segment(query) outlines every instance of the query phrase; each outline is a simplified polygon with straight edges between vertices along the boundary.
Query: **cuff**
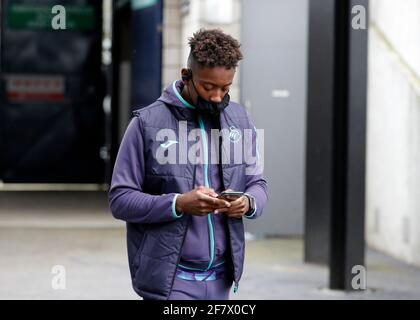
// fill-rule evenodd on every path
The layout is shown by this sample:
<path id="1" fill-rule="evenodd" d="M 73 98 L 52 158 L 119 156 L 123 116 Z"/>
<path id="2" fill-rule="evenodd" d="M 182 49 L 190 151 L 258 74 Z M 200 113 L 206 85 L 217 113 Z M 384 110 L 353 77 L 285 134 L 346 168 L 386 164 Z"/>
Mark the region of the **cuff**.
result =
<path id="1" fill-rule="evenodd" d="M 254 208 L 253 210 L 249 212 L 244 215 L 246 218 L 251 219 L 255 214 L 257 210 L 257 208 Z"/>
<path id="2" fill-rule="evenodd" d="M 255 199 L 254 200 L 254 209 L 251 210 L 246 213 L 245 213 L 244 217 L 250 219 L 254 216 L 257 211 L 257 205 Z"/>
<path id="3" fill-rule="evenodd" d="M 176 208 L 176 201 L 177 197 L 181 194 L 178 193 L 177 195 L 176 193 L 172 201 L 172 216 L 177 219 L 177 218 L 181 218 L 184 214 L 183 212 L 179 214 L 177 213 Z"/>

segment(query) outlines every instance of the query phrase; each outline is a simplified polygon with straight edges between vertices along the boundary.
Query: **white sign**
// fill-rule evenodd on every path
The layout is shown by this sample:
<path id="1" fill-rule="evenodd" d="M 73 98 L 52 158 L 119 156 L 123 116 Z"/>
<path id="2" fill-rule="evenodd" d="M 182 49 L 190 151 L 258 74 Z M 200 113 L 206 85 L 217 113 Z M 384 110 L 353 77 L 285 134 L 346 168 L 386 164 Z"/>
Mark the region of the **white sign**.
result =
<path id="1" fill-rule="evenodd" d="M 229 24 L 233 22 L 233 0 L 205 0 L 205 6 L 206 22 L 212 24 Z"/>

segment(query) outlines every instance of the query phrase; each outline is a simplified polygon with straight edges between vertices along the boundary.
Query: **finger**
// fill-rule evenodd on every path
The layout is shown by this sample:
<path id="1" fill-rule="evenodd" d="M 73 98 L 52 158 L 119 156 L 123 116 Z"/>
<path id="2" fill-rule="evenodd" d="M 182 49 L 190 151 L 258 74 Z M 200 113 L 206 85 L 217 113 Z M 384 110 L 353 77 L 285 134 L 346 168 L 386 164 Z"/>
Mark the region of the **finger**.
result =
<path id="1" fill-rule="evenodd" d="M 201 202 L 198 206 L 198 210 L 201 212 L 213 212 L 215 209 L 215 207 L 211 206 L 204 202 Z"/>
<path id="2" fill-rule="evenodd" d="M 215 210 L 214 213 L 216 214 L 225 213 L 229 211 L 229 208 L 219 208 Z"/>
<path id="3" fill-rule="evenodd" d="M 244 205 L 240 203 L 236 203 L 236 204 L 231 203 L 231 207 L 229 208 L 231 212 L 235 212 L 243 210 L 245 207 Z"/>
<path id="4" fill-rule="evenodd" d="M 199 200 L 206 203 L 215 203 L 213 202 L 217 199 L 203 192 L 197 192 L 197 196 L 198 200 Z"/>
<path id="5" fill-rule="evenodd" d="M 227 208 L 231 207 L 231 203 L 228 201 L 220 199 L 217 199 L 216 203 L 215 204 L 217 207 L 222 208 Z"/>
<path id="6" fill-rule="evenodd" d="M 221 207 L 219 208 L 226 207 L 230 207 L 231 205 L 229 202 L 224 200 L 215 198 L 207 195 L 203 193 L 200 199 L 202 200 L 200 201 L 204 201 L 209 204 L 210 204 L 216 208 Z"/>
<path id="7" fill-rule="evenodd" d="M 205 194 L 211 197 L 216 198 L 218 197 L 218 194 L 215 192 L 211 190 L 207 190 L 203 192 Z"/>
<path id="8" fill-rule="evenodd" d="M 230 208 L 229 213 L 230 214 L 234 214 L 232 215 L 239 214 L 244 214 L 245 212 L 244 208 L 233 208 L 235 209 Z"/>
<path id="9" fill-rule="evenodd" d="M 199 191 L 198 197 L 200 201 L 205 203 L 208 204 L 212 204 L 216 203 L 217 198 L 212 197 L 207 194 L 200 192 Z"/>
<path id="10" fill-rule="evenodd" d="M 207 204 L 209 203 L 204 202 L 200 202 L 198 206 L 199 208 L 199 210 L 208 210 L 212 211 L 216 208 L 214 206 Z"/>
<path id="11" fill-rule="evenodd" d="M 245 198 L 246 197 L 242 196 L 238 198 L 235 199 L 237 200 L 232 201 L 231 204 L 233 206 L 237 206 L 241 204 L 242 203 L 244 203 Z"/>
<path id="12" fill-rule="evenodd" d="M 212 197 L 216 197 L 218 196 L 214 189 L 205 187 L 203 187 L 203 188 L 199 190 L 199 191 Z"/>
<path id="13" fill-rule="evenodd" d="M 239 200 L 238 199 L 238 197 L 229 197 L 229 201 L 231 202 Z"/>

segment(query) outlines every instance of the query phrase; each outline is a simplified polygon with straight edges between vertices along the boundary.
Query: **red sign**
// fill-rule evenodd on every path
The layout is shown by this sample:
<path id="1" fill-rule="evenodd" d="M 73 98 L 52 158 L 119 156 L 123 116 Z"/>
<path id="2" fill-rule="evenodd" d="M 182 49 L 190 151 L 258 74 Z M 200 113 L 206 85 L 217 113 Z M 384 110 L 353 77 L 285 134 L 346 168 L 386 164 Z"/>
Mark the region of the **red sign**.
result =
<path id="1" fill-rule="evenodd" d="M 6 78 L 6 96 L 10 102 L 62 102 L 64 99 L 64 90 L 65 92 L 64 78 L 61 76 L 35 75 L 8 75 Z"/>

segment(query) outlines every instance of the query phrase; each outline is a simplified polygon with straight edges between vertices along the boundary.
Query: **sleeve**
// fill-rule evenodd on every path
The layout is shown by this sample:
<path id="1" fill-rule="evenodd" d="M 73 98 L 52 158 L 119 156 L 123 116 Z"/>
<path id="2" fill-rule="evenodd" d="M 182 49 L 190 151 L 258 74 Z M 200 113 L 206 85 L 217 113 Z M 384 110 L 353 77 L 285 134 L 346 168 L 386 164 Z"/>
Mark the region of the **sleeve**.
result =
<path id="1" fill-rule="evenodd" d="M 268 193 L 267 182 L 263 175 L 263 136 L 257 137 L 258 132 L 254 125 L 248 112 L 247 112 L 249 124 L 251 128 L 252 134 L 250 134 L 252 143 L 246 143 L 243 145 L 249 145 L 249 149 L 244 151 L 248 153 L 247 159 L 253 159 L 253 161 L 246 161 L 246 188 L 245 192 L 251 195 L 254 199 L 255 205 L 255 209 L 245 214 L 245 218 L 251 219 L 255 219 L 261 216 L 268 199 Z"/>
<path id="2" fill-rule="evenodd" d="M 182 217 L 183 213 L 177 213 L 175 209 L 176 199 L 179 194 L 173 193 L 158 195 L 152 195 L 142 192 L 142 188 L 145 172 L 144 147 L 140 120 L 137 116 L 132 118 L 127 128 L 121 143 L 117 156 L 112 176 L 111 185 L 108 195 L 109 205 L 113 216 L 118 219 L 133 223 L 155 223 L 168 222 Z"/>

